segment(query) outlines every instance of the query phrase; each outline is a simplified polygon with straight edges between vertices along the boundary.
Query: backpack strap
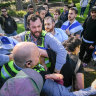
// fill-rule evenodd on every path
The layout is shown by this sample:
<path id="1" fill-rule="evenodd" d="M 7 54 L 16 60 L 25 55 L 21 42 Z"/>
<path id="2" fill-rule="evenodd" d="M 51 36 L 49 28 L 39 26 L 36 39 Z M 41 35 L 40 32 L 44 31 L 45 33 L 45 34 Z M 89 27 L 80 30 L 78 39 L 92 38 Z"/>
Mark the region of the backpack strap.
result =
<path id="1" fill-rule="evenodd" d="M 78 59 L 74 72 L 76 74 L 78 70 L 79 69 L 81 64 L 81 61 L 78 57 Z"/>

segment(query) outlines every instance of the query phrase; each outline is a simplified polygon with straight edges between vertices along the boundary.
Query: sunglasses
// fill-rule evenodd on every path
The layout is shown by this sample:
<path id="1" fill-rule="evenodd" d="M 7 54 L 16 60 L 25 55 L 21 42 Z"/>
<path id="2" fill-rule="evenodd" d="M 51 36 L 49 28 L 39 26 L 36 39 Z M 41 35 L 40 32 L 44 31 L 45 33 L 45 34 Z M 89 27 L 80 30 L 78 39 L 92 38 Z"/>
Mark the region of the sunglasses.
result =
<path id="1" fill-rule="evenodd" d="M 3 11 L 1 12 L 5 12 L 7 11 Z"/>

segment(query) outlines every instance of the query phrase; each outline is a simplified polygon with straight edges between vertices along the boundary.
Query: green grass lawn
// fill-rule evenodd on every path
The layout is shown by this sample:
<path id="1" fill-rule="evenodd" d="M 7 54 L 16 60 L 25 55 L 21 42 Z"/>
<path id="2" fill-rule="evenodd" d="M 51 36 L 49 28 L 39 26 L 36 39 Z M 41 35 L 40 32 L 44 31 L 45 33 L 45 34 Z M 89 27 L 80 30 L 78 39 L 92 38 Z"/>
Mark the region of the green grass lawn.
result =
<path id="1" fill-rule="evenodd" d="M 88 12 L 89 8 L 89 4 L 87 7 L 84 14 L 84 17 L 79 17 L 80 15 L 80 9 L 81 11 L 80 3 L 77 3 L 76 6 L 78 10 L 78 14 L 76 19 L 81 23 L 84 23 L 84 20 L 86 19 Z"/>
<path id="2" fill-rule="evenodd" d="M 24 24 L 18 23 L 17 26 L 17 32 L 18 34 L 24 31 L 25 29 L 24 28 Z"/>

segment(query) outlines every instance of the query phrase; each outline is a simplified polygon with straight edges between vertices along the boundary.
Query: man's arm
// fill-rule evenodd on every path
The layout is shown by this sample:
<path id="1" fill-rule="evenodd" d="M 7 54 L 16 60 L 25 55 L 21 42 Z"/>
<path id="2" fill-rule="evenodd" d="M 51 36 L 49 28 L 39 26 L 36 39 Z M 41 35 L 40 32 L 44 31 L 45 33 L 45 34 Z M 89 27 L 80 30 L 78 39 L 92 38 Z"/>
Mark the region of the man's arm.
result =
<path id="1" fill-rule="evenodd" d="M 66 57 L 67 53 L 64 47 L 63 46 L 52 34 L 48 33 L 47 33 L 45 37 L 45 48 L 49 48 L 55 52 L 56 54 L 56 59 L 55 70 L 56 72 L 60 72 L 60 71 L 62 67 L 66 62 Z"/>
<path id="2" fill-rule="evenodd" d="M 8 63 L 11 59 L 12 61 L 13 57 L 12 54 L 8 55 L 0 54 L 0 66 L 1 66 L 6 63 Z"/>
<path id="3" fill-rule="evenodd" d="M 76 75 L 76 79 L 75 86 L 77 90 L 84 89 L 84 74 L 82 73 L 77 73 Z"/>

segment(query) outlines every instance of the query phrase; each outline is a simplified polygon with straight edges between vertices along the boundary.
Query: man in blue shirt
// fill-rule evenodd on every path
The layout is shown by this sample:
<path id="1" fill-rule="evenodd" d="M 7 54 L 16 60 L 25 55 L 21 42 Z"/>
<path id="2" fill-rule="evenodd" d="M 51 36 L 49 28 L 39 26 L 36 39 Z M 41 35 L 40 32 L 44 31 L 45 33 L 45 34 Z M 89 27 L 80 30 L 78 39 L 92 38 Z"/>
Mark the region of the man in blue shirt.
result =
<path id="1" fill-rule="evenodd" d="M 65 49 L 62 45 L 52 34 L 48 33 L 43 30 L 42 29 L 42 20 L 39 16 L 35 15 L 30 15 L 30 17 L 28 19 L 28 24 L 30 31 L 22 33 L 18 35 L 21 39 L 23 41 L 29 41 L 33 42 L 40 47 L 45 49 L 49 49 L 53 50 L 56 54 L 56 62 L 54 71 L 58 73 L 59 73 L 62 67 L 66 62 L 66 57 L 67 53 Z"/>
<path id="2" fill-rule="evenodd" d="M 68 36 L 62 29 L 58 28 L 54 28 L 55 26 L 55 22 L 53 18 L 49 16 L 45 18 L 44 21 L 45 29 L 46 31 L 51 33 L 55 38 L 56 36 L 56 40 L 57 39 L 61 42 L 62 42 L 68 39 Z"/>

